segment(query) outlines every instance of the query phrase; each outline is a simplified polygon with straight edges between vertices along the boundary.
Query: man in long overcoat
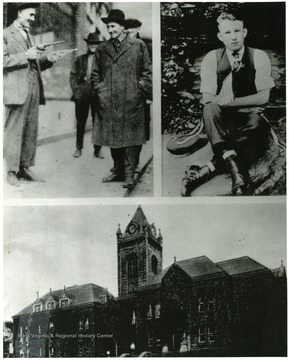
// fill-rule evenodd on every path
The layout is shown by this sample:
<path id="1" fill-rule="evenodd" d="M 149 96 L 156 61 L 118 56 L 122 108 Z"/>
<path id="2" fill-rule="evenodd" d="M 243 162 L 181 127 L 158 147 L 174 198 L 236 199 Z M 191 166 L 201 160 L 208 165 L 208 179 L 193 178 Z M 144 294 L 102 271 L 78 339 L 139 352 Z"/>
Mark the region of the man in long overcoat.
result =
<path id="1" fill-rule="evenodd" d="M 70 83 L 73 93 L 72 99 L 75 103 L 75 110 L 77 123 L 76 140 L 76 150 L 73 155 L 75 158 L 79 158 L 82 154 L 84 136 L 86 123 L 90 108 L 91 112 L 92 122 L 94 122 L 95 110 L 95 102 L 92 97 L 90 81 L 93 60 L 97 46 L 101 43 L 99 40 L 99 29 L 94 33 L 90 33 L 85 40 L 87 44 L 87 52 L 81 55 L 76 58 L 70 74 Z M 98 158 L 103 159 L 100 146 L 94 145 L 94 156 Z"/>
<path id="2" fill-rule="evenodd" d="M 3 90 L 5 109 L 4 142 L 4 154 L 6 162 L 7 174 L 7 180 L 10 185 L 15 186 L 19 186 L 19 179 L 24 179 L 28 181 L 36 181 L 41 179 L 31 172 L 29 168 L 35 164 L 36 145 L 38 128 L 38 120 L 39 104 L 45 104 L 45 102 L 41 71 L 51 67 L 57 59 L 56 53 L 51 53 L 46 56 L 40 56 L 44 49 L 33 45 L 33 39 L 30 34 L 30 29 L 31 23 L 35 20 L 36 10 L 35 10 L 39 3 L 16 3 L 15 6 L 17 17 L 13 24 L 4 30 L 3 37 Z"/>
<path id="3" fill-rule="evenodd" d="M 151 65 L 146 46 L 142 40 L 132 38 L 125 33 L 125 14 L 120 10 L 115 9 L 110 11 L 107 18 L 101 18 L 106 25 L 111 38 L 103 43 L 98 47 L 92 72 L 91 79 L 92 88 L 96 101 L 96 111 L 93 135 L 93 144 L 110 147 L 114 165 L 113 173 L 102 181 L 104 182 L 121 181 L 125 180 L 123 187 L 128 188 L 132 187 L 135 169 L 138 161 L 139 149 L 146 142 L 145 121 L 145 108 L 146 100 L 152 98 L 152 88 Z"/>

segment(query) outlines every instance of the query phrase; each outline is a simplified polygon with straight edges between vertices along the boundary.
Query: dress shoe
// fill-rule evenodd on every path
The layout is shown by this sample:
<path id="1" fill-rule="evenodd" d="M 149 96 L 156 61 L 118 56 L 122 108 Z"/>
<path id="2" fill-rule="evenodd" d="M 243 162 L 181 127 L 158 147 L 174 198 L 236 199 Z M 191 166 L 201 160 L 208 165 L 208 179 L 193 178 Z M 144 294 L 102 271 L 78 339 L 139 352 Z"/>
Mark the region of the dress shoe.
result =
<path id="1" fill-rule="evenodd" d="M 46 181 L 42 178 L 38 176 L 31 172 L 28 168 L 22 167 L 21 167 L 19 172 L 17 174 L 18 179 L 21 180 L 31 181 L 40 182 L 44 182 Z"/>
<path id="2" fill-rule="evenodd" d="M 18 187 L 20 186 L 18 179 L 15 172 L 11 171 L 10 170 L 7 174 L 7 181 L 11 186 Z"/>
<path id="3" fill-rule="evenodd" d="M 80 149 L 76 149 L 76 150 L 73 155 L 73 157 L 77 158 L 81 157 L 82 153 L 82 150 Z"/>
<path id="4" fill-rule="evenodd" d="M 104 159 L 104 157 L 100 148 L 99 150 L 95 149 L 94 151 L 94 157 L 101 159 Z"/>
<path id="5" fill-rule="evenodd" d="M 184 173 L 186 174 L 185 178 L 182 179 L 182 183 L 181 194 L 183 197 L 188 196 L 192 193 L 191 192 L 204 183 L 210 179 L 215 175 L 215 171 L 211 171 L 207 165 L 201 167 L 197 165 L 193 165 L 189 167 L 189 169 Z"/>
<path id="6" fill-rule="evenodd" d="M 140 172 L 140 168 L 138 164 L 135 170 L 135 173 L 139 174 Z"/>
<path id="7" fill-rule="evenodd" d="M 232 180 L 232 194 L 238 196 L 245 194 L 246 186 L 244 179 L 244 176 L 241 174 L 238 166 L 235 160 L 236 156 L 237 155 L 230 155 L 224 159 L 227 166 L 230 171 Z"/>
<path id="8" fill-rule="evenodd" d="M 134 182 L 132 178 L 133 177 L 127 177 L 125 180 L 124 185 L 123 183 L 123 188 L 127 188 L 130 189 L 134 187 Z"/>
<path id="9" fill-rule="evenodd" d="M 124 176 L 121 175 L 116 173 L 113 173 L 107 177 L 103 178 L 102 182 L 104 183 L 115 182 L 119 182 L 124 181 Z"/>

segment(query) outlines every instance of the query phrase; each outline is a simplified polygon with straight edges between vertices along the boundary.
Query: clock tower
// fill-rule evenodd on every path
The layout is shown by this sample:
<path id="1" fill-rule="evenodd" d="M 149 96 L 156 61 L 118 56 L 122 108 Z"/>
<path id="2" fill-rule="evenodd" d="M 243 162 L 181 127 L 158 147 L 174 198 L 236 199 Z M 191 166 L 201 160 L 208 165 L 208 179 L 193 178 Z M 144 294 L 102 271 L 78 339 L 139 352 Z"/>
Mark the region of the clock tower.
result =
<path id="1" fill-rule="evenodd" d="M 118 296 L 120 297 L 127 296 L 134 293 L 135 289 L 162 271 L 162 236 L 159 230 L 158 235 L 154 224 L 149 224 L 140 205 L 136 211 L 133 217 L 127 226 L 124 232 L 121 231 L 120 224 L 116 234 L 117 235 L 118 271 Z"/>

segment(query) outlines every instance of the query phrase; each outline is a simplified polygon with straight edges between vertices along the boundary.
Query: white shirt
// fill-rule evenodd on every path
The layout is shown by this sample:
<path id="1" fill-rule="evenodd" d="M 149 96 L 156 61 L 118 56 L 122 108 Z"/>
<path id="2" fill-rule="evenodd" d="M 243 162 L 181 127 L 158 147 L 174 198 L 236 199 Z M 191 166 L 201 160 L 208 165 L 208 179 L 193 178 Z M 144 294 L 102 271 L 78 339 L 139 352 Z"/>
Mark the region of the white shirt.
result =
<path id="1" fill-rule="evenodd" d="M 270 60 L 267 54 L 263 51 L 258 49 L 254 49 L 254 64 L 256 72 L 255 75 L 255 84 L 257 91 L 265 90 L 270 89 L 275 86 L 274 82 L 271 76 L 271 67 Z M 201 67 L 201 84 L 200 93 L 206 93 L 216 95 L 217 91 L 217 63 L 216 50 L 211 50 L 204 58 Z M 230 64 L 233 65 L 234 61 L 238 60 L 233 56 L 231 51 L 227 49 L 227 53 Z M 239 51 L 242 56 L 244 52 L 244 47 Z M 230 81 L 230 77 L 229 79 L 226 81 Z"/>

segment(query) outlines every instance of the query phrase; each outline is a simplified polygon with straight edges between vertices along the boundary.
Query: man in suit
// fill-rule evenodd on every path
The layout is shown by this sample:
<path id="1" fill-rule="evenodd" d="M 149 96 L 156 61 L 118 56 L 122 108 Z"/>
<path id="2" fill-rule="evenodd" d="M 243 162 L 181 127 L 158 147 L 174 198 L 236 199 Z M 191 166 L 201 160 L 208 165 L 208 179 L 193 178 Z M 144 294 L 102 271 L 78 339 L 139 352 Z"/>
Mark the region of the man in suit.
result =
<path id="1" fill-rule="evenodd" d="M 223 48 L 213 50 L 204 57 L 201 68 L 201 90 L 204 106 L 203 114 L 205 128 L 215 157 L 202 167 L 194 165 L 191 166 L 182 182 L 182 195 L 187 196 L 197 187 L 217 174 L 229 170 L 232 180 L 232 195 L 242 195 L 247 194 L 250 187 L 250 180 L 248 174 L 248 169 L 264 152 L 270 131 L 269 124 L 259 115 L 260 107 L 268 102 L 271 88 L 275 86 L 271 74 L 271 67 L 269 57 L 264 51 L 247 47 L 244 42 L 247 35 L 247 31 L 240 13 L 222 13 L 217 20 L 219 30 L 218 35 L 219 40 L 224 44 Z"/>
<path id="2" fill-rule="evenodd" d="M 76 150 L 73 155 L 75 158 L 79 158 L 82 154 L 83 142 L 85 130 L 85 127 L 89 111 L 91 109 L 92 122 L 94 122 L 95 110 L 95 101 L 93 101 L 91 89 L 90 80 L 92 65 L 92 61 L 96 51 L 97 45 L 101 43 L 99 40 L 99 29 L 94 33 L 90 33 L 87 39 L 84 39 L 88 46 L 87 53 L 76 58 L 75 62 L 70 75 L 70 82 L 73 93 L 72 99 L 75 101 L 75 108 L 77 123 L 76 146 Z M 94 145 L 94 156 L 98 158 L 103 159 L 101 151 L 101 146 Z"/>
<path id="3" fill-rule="evenodd" d="M 130 188 L 134 186 L 134 175 L 137 164 L 141 146 L 146 142 L 145 121 L 145 109 L 146 99 L 151 99 L 152 93 L 151 65 L 147 49 L 143 41 L 129 36 L 125 33 L 125 15 L 121 10 L 112 9 L 106 18 L 100 19 L 106 24 L 111 39 L 102 43 L 97 50 L 91 78 L 93 91 L 97 104 L 93 134 L 93 144 L 110 147 L 114 164 L 114 168 L 111 175 L 103 179 L 103 182 L 124 181 L 123 188 Z"/>
<path id="4" fill-rule="evenodd" d="M 16 3 L 15 10 L 17 13 L 17 17 L 13 24 L 4 30 L 3 55 L 3 87 L 5 110 L 4 141 L 4 156 L 6 161 L 7 175 L 7 180 L 10 185 L 18 187 L 20 178 L 29 181 L 43 181 L 38 177 L 28 168 L 35 165 L 36 146 L 38 127 L 38 120 L 39 104 L 45 104 L 43 85 L 41 75 L 41 71 L 51 67 L 57 59 L 56 53 L 51 53 L 46 56 L 41 56 L 43 52 L 44 48 L 33 45 L 33 39 L 30 33 L 30 27 L 36 16 L 36 8 L 40 3 Z"/>

